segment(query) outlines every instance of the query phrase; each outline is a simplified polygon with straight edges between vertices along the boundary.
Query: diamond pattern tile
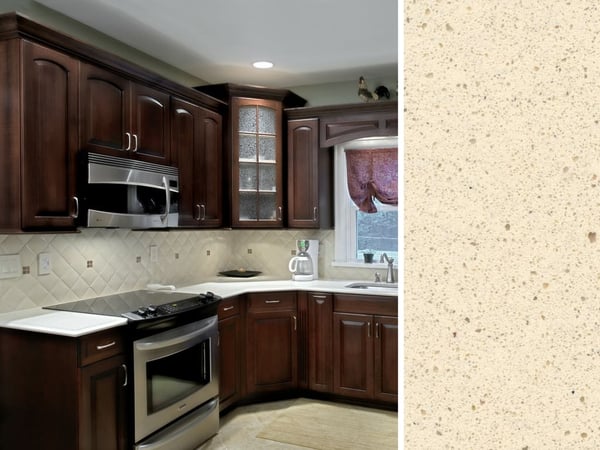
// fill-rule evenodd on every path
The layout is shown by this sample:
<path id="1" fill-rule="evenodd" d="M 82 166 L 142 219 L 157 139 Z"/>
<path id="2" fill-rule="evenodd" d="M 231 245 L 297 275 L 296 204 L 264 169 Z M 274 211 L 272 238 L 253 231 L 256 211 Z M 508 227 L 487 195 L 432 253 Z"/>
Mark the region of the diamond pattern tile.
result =
<path id="1" fill-rule="evenodd" d="M 18 278 L 0 280 L 0 313 L 42 306 L 143 288 L 150 282 L 181 285 L 198 283 L 213 278 L 219 271 L 243 267 L 252 270 L 259 270 L 271 277 L 285 279 L 290 277 L 287 267 L 296 239 L 320 239 L 319 267 L 321 278 L 368 279 L 364 269 L 343 269 L 331 267 L 329 263 L 333 258 L 334 232 L 330 230 L 215 230 L 159 232 L 116 229 L 82 229 L 80 233 L 66 234 L 0 235 L 0 254 L 21 254 L 22 266 L 31 266 L 31 272 Z M 37 276 L 37 255 L 42 252 L 50 253 L 52 260 L 52 274 Z M 149 249 L 151 244 L 159 246 L 159 262 L 151 262 Z M 87 268 L 87 261 L 93 261 L 93 267 Z M 136 262 L 136 256 L 141 256 L 141 263 Z M 247 254 L 250 247 L 253 254 Z"/>

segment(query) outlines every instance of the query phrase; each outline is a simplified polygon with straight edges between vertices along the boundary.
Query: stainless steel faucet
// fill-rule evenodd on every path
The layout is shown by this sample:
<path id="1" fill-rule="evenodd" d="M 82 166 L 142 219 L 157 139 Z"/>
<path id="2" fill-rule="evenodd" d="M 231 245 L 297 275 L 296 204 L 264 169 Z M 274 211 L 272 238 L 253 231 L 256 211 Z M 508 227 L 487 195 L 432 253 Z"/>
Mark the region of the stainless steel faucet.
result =
<path id="1" fill-rule="evenodd" d="M 394 278 L 394 274 L 393 267 L 394 258 L 389 258 L 385 252 L 382 256 L 388 264 L 386 279 L 386 283 L 393 283 L 395 282 Z"/>

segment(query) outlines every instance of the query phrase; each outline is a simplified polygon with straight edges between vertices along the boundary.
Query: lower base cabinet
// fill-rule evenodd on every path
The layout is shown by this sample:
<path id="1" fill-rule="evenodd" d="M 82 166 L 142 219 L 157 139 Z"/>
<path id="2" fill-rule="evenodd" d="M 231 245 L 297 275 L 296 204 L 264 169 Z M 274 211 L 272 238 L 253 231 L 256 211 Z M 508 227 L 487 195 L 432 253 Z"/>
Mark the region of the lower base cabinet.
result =
<path id="1" fill-rule="evenodd" d="M 275 292 L 260 294 L 249 294 L 247 300 L 248 313 L 246 319 L 246 392 L 250 394 L 282 391 L 296 389 L 298 385 L 298 322 L 295 292 Z"/>
<path id="2" fill-rule="evenodd" d="M 333 352 L 334 392 L 339 395 L 355 398 L 393 403 L 398 403 L 398 323 L 396 307 L 393 303 L 380 297 L 368 297 L 353 295 L 336 295 L 334 302 L 333 325 Z"/>
<path id="3" fill-rule="evenodd" d="M 41 333 L 0 329 L 0 448 L 19 449 L 67 450 L 74 449 L 126 449 L 128 440 L 126 414 L 127 398 L 127 370 L 124 353 L 124 340 L 118 328 L 77 338 L 72 338 Z"/>
<path id="4" fill-rule="evenodd" d="M 220 399 L 219 403 L 220 411 L 235 403 L 241 398 L 242 378 L 241 368 L 244 355 L 242 337 L 242 324 L 241 303 L 239 297 L 233 297 L 224 300 L 220 303 L 218 312 L 219 342 L 219 351 L 220 355 L 219 362 L 219 395 Z"/>

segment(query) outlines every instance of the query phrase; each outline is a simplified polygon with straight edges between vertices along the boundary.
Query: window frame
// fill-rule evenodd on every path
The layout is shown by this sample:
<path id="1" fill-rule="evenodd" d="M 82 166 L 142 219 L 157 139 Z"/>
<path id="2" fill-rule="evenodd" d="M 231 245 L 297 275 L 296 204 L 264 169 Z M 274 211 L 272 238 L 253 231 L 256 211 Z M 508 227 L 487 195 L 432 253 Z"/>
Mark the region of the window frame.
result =
<path id="1" fill-rule="evenodd" d="M 335 234 L 333 266 L 346 267 L 387 267 L 387 264 L 376 261 L 372 263 L 366 263 L 356 258 L 356 213 L 358 209 L 350 197 L 347 185 L 346 159 L 343 152 L 347 149 L 362 149 L 398 147 L 398 136 L 388 137 L 374 137 L 362 138 L 342 143 L 334 146 L 334 196 Z M 378 204 L 378 210 L 398 210 L 398 206 L 382 205 Z"/>

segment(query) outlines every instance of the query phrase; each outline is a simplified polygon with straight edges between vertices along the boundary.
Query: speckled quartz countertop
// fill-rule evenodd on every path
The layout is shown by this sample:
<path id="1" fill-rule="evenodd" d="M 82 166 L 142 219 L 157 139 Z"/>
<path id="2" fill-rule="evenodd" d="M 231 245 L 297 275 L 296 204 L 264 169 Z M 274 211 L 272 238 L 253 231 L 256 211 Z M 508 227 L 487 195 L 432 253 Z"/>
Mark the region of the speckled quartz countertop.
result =
<path id="1" fill-rule="evenodd" d="M 0 327 L 76 337 L 127 324 L 127 319 L 118 317 L 33 308 L 0 315 Z M 359 289 L 346 287 L 349 283 L 357 281 L 339 280 L 319 280 L 311 281 L 271 280 L 266 277 L 258 277 L 251 279 L 235 279 L 219 277 L 207 282 L 180 287 L 176 291 L 197 294 L 209 291 L 224 298 L 251 292 L 269 292 L 285 290 L 318 291 L 337 293 L 350 293 L 366 295 L 382 295 L 394 297 L 398 296 L 398 289 Z"/>

